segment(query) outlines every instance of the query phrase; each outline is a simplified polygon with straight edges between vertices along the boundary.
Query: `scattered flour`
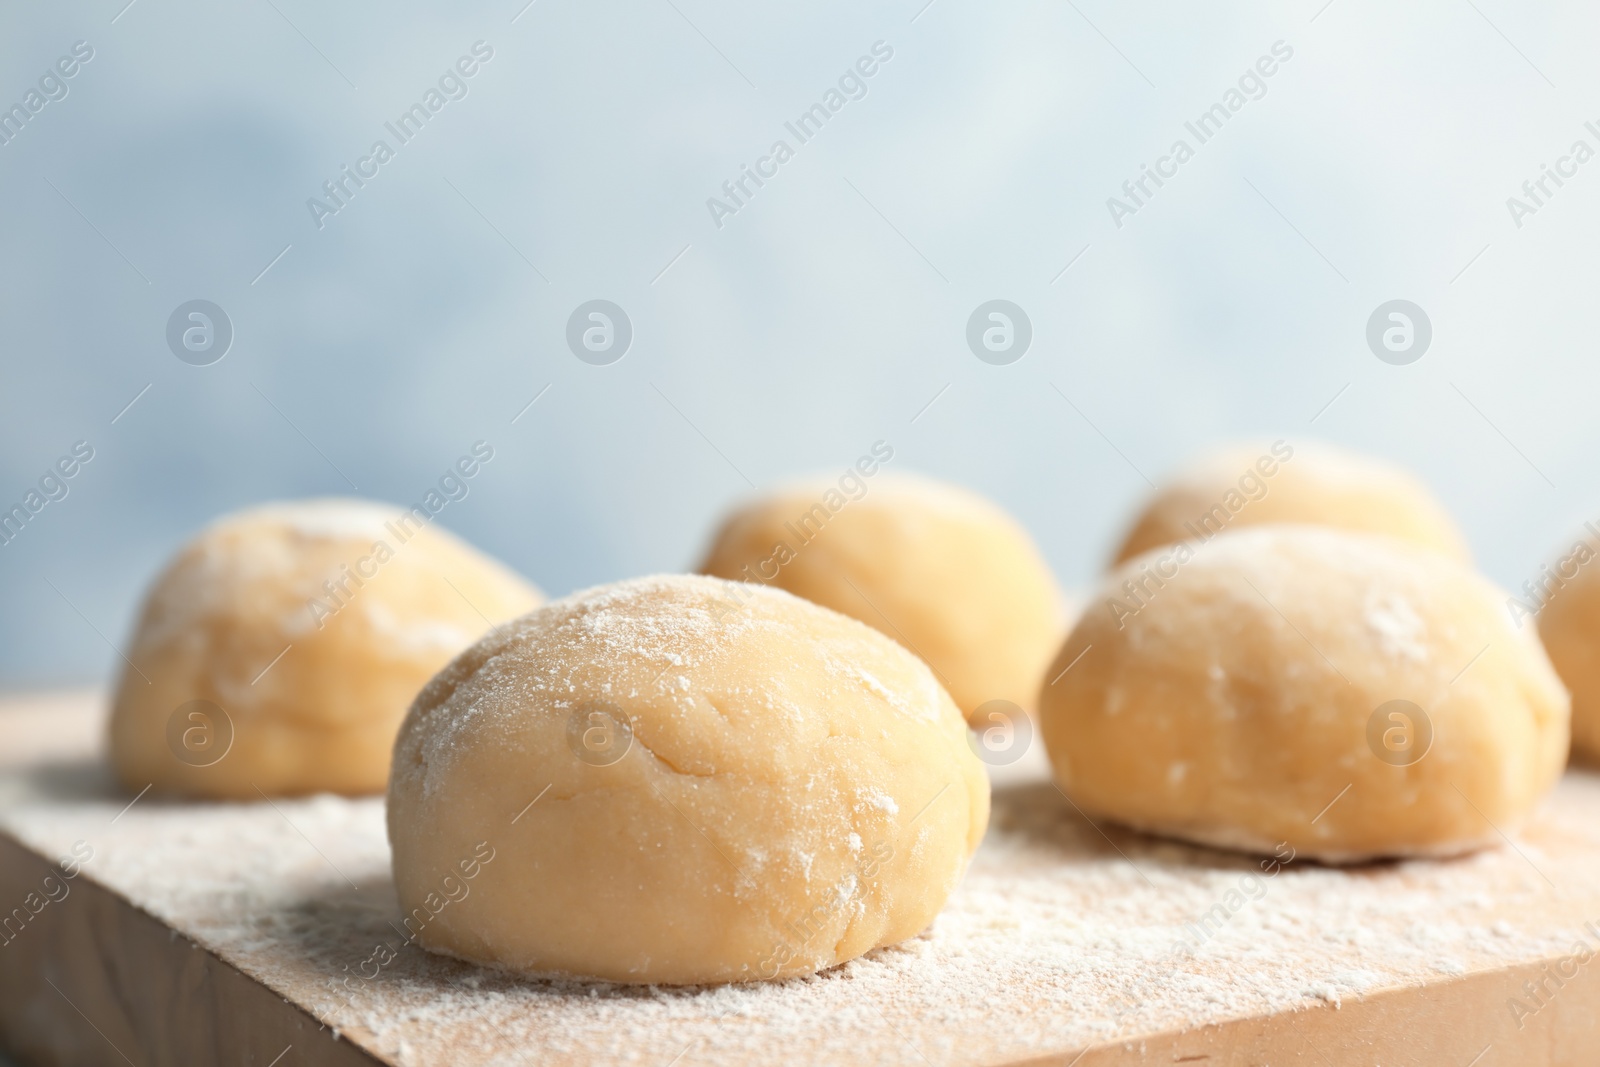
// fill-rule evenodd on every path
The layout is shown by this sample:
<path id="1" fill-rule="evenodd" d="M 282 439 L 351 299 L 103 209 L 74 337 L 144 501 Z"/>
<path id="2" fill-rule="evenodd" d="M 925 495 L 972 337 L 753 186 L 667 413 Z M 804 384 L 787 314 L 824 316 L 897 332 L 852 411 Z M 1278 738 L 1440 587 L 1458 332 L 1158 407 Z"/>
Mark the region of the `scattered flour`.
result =
<path id="1" fill-rule="evenodd" d="M 1365 609 L 1365 624 L 1376 635 L 1380 648 L 1389 656 L 1421 664 L 1428 661 L 1426 624 L 1407 600 L 1396 594 L 1375 597 L 1369 596 Z"/>
<path id="2" fill-rule="evenodd" d="M 112 823 L 130 799 L 114 791 L 95 762 L 80 754 L 69 772 L 59 753 L 35 772 L 0 758 L 0 827 L 46 855 L 62 854 L 78 839 L 96 849 L 82 876 L 107 886 L 291 1000 L 315 1010 L 347 1038 L 402 1064 L 668 1064 L 741 1064 L 782 1056 L 813 1064 L 877 1063 L 923 1067 L 1016 1060 L 1112 1041 L 1136 1044 L 1148 1034 L 1254 1015 L 1335 1005 L 1385 990 L 1568 951 L 1583 920 L 1600 919 L 1600 776 L 1570 772 L 1553 800 L 1524 833 L 1524 843 L 1543 844 L 1541 867 L 1556 889 L 1512 849 L 1493 850 L 1456 860 L 1404 862 L 1341 870 L 1293 862 L 1201 945 L 1186 940 L 1186 927 L 1215 906 L 1255 864 L 1251 859 L 1089 825 L 1043 780 L 1014 780 L 997 788 L 990 830 L 967 875 L 930 931 L 813 977 L 774 984 L 681 989 L 532 981 L 436 956 L 402 943 L 380 800 L 322 797 L 265 804 L 175 803 L 146 796 Z M 382 943 L 400 951 L 375 977 L 340 986 Z M 598 914 L 571 916 L 575 924 L 605 922 Z"/>

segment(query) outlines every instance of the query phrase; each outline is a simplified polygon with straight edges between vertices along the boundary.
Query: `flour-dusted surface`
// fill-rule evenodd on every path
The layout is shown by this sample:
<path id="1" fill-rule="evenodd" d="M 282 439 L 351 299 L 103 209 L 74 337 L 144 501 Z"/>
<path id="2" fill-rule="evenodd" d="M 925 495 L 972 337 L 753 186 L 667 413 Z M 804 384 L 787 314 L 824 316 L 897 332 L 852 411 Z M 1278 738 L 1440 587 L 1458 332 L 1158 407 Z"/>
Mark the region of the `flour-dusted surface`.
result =
<path id="1" fill-rule="evenodd" d="M 44 855 L 64 854 L 80 839 L 95 849 L 83 871 L 389 1060 L 410 1064 L 566 1063 L 577 1064 L 740 1064 L 771 1055 L 817 1063 L 949 1064 L 1002 1062 L 1240 1017 L 1350 1000 L 1384 987 L 1427 982 L 1569 951 L 1585 920 L 1600 920 L 1600 777 L 1571 772 L 1516 845 L 1465 858 L 1335 870 L 1294 862 L 1269 878 L 1254 860 L 1091 826 L 1043 779 L 1037 760 L 996 789 L 991 830 L 964 881 L 930 932 L 810 979 L 748 986 L 677 990 L 527 982 L 404 946 L 388 868 L 381 801 L 322 798 L 266 804 L 182 804 L 117 794 L 91 752 L 99 726 L 98 709 L 86 697 L 37 712 L 31 729 L 0 710 L 0 827 Z M 577 925 L 607 922 L 596 914 L 571 916 Z"/>

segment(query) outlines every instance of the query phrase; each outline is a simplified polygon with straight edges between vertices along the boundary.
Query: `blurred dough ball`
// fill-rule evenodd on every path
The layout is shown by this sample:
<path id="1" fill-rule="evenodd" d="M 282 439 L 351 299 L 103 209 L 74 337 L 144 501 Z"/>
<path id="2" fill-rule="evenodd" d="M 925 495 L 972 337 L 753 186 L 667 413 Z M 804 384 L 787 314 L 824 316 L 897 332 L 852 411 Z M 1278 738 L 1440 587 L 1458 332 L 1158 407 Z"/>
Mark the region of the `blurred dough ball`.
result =
<path id="1" fill-rule="evenodd" d="M 852 620 L 776 590 L 746 589 L 744 606 L 723 615 L 729 583 L 698 576 L 668 576 L 598 586 L 544 606 L 464 652 L 420 693 L 397 740 L 387 808 L 395 880 L 408 932 L 433 951 L 529 973 L 656 985 L 740 981 L 809 974 L 916 935 L 931 923 L 966 868 L 987 824 L 989 793 L 984 771 L 968 747 L 963 719 L 925 664 L 892 641 Z"/>
<path id="2" fill-rule="evenodd" d="M 1269 852 L 1284 841 L 1300 855 L 1337 863 L 1379 856 L 1452 854 L 1491 844 L 1523 822 L 1563 769 L 1568 744 L 1569 700 L 1531 626 L 1518 630 L 1505 609 L 1505 594 L 1455 561 L 1392 539 L 1310 526 L 1280 525 L 1225 534 L 1200 546 L 1176 545 L 1140 556 L 1112 574 L 1059 653 L 1052 672 L 1084 657 L 1042 695 L 1041 727 L 1060 785 L 1085 811 L 1143 829 L 1223 847 Z"/>
<path id="3" fill-rule="evenodd" d="M 1470 563 L 1470 551 L 1452 518 L 1418 479 L 1395 465 L 1321 444 L 1293 444 L 1281 440 L 1266 444 L 1233 446 L 1210 453 L 1183 470 L 1149 500 L 1114 557 L 1114 566 L 1155 547 L 1189 539 L 1202 541 L 1224 530 L 1271 523 L 1302 523 L 1391 536 L 1432 550 L 1457 561 Z"/>
<path id="4" fill-rule="evenodd" d="M 179 551 L 147 593 L 128 652 L 110 720 L 110 758 L 126 786 L 232 799 L 329 791 L 351 795 L 383 791 L 394 737 L 412 699 L 430 677 L 485 630 L 532 608 L 543 599 L 535 588 L 500 564 L 402 507 L 336 498 L 266 505 L 227 516 L 213 523 Z"/>
<path id="5" fill-rule="evenodd" d="M 995 505 L 968 490 L 922 478 L 881 474 L 850 482 L 820 480 L 775 491 L 732 513 L 719 530 L 700 572 L 722 578 L 769 584 L 862 621 L 910 648 L 930 664 L 966 716 L 988 701 L 1001 699 L 1031 710 L 1043 669 L 1067 629 L 1064 606 L 1054 578 L 1025 529 Z"/>
<path id="6" fill-rule="evenodd" d="M 1551 660 L 1572 695 L 1572 749 L 1591 762 L 1600 761 L 1600 566 L 1594 546 L 1579 540 L 1557 562 L 1546 568 L 1539 581 L 1516 593 L 1506 607 L 1519 622 L 1537 610 L 1538 630 Z"/>

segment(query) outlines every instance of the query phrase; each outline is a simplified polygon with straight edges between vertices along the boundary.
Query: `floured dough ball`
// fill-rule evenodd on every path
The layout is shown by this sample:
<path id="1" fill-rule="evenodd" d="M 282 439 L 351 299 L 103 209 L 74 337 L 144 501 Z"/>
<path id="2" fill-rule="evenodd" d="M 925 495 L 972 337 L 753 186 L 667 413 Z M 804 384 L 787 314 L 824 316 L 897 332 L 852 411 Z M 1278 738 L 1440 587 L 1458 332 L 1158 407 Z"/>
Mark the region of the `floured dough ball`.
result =
<path id="1" fill-rule="evenodd" d="M 360 794 L 383 791 L 395 734 L 412 699 L 429 678 L 492 625 L 519 615 L 541 602 L 539 592 L 512 572 L 429 522 L 425 511 L 360 501 L 323 499 L 269 505 L 229 515 L 206 528 L 168 564 L 145 598 L 115 697 L 110 726 L 110 759 L 126 787 L 237 799 L 325 792 Z"/>
<path id="2" fill-rule="evenodd" d="M 1139 556 L 1109 577 L 1050 668 L 1064 675 L 1043 690 L 1041 730 L 1061 786 L 1083 810 L 1139 828 L 1219 846 L 1271 853 L 1284 842 L 1300 855 L 1338 863 L 1380 856 L 1452 854 L 1491 844 L 1520 825 L 1563 770 L 1568 742 L 1569 699 L 1531 628 L 1516 629 L 1505 608 L 1505 594 L 1458 563 L 1389 538 L 1307 526 L 1283 525 L 1242 530 L 1195 547 L 1180 545 Z"/>
<path id="3" fill-rule="evenodd" d="M 875 479 L 801 484 L 772 493 L 734 512 L 719 529 L 701 572 L 719 577 L 772 585 L 873 626 L 926 659 L 967 717 L 988 701 L 1001 699 L 1031 709 L 1042 671 L 1067 629 L 1061 596 L 1051 572 L 1026 531 L 993 503 L 967 490 L 922 478 L 879 474 Z M 750 595 L 741 589 L 730 594 L 736 599 Z"/>
<path id="4" fill-rule="evenodd" d="M 730 583 L 698 576 L 668 576 L 601 586 L 544 606 L 464 652 L 419 694 L 396 744 L 387 811 L 395 878 L 407 932 L 432 951 L 534 974 L 653 984 L 732 982 L 809 974 L 916 935 L 930 924 L 961 876 L 986 827 L 989 799 L 986 774 L 968 747 L 962 717 L 924 663 L 884 636 L 852 620 L 779 591 L 757 588 L 729 615 L 718 610 Z"/>
<path id="5" fill-rule="evenodd" d="M 1470 562 L 1470 552 L 1454 521 L 1420 481 L 1397 466 L 1323 445 L 1294 444 L 1281 440 L 1267 444 L 1231 447 L 1209 454 L 1184 470 L 1150 499 L 1115 555 L 1114 566 L 1152 548 L 1185 540 L 1203 542 L 1225 530 L 1272 523 L 1302 523 L 1391 536 L 1429 549 L 1463 563 Z"/>
<path id="6" fill-rule="evenodd" d="M 1546 568 L 1537 582 L 1531 582 L 1507 602 L 1507 610 L 1519 623 L 1537 610 L 1538 629 L 1551 660 L 1572 695 L 1572 749 L 1591 762 L 1600 762 L 1600 558 L 1592 544 L 1580 539 L 1554 564 Z"/>

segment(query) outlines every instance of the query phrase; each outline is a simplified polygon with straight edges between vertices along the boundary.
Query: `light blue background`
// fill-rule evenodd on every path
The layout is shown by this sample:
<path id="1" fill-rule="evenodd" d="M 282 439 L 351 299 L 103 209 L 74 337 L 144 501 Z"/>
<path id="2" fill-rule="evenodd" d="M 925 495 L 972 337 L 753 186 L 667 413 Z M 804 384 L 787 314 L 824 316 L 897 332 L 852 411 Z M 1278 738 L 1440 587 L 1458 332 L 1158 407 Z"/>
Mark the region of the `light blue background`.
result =
<path id="1" fill-rule="evenodd" d="M 0 105 L 15 101 L 79 38 L 96 56 L 0 155 L 0 505 L 9 506 L 79 438 L 97 457 L 0 557 L 0 685 L 12 689 L 107 677 L 144 584 L 178 543 L 214 515 L 268 498 L 347 493 L 412 502 L 477 438 L 492 442 L 497 457 L 440 520 L 557 594 L 600 581 L 694 565 L 717 514 L 754 484 L 846 465 L 880 438 L 896 447 L 894 463 L 977 487 L 1021 517 L 1069 587 L 1091 581 L 1150 480 L 1209 443 L 1262 435 L 1332 440 L 1411 464 L 1456 512 L 1487 572 L 1516 586 L 1599 509 L 1595 237 L 1600 219 L 1600 161 L 1592 162 L 1519 230 L 1504 203 L 1600 116 L 1596 15 L 1588 5 L 1455 0 L 1192 4 L 902 2 L 735 5 L 696 0 L 464 3 L 448 14 L 416 4 L 71 0 L 0 12 Z M 496 53 L 454 101 L 320 232 L 305 203 L 480 38 Z M 716 229 L 704 203 L 880 39 L 895 57 L 737 216 Z M 1105 203 L 1280 38 L 1295 56 L 1135 217 L 1113 227 Z M 1397 296 L 1422 304 L 1434 324 L 1433 348 L 1413 366 L 1385 366 L 1364 347 L 1367 315 Z M 226 308 L 237 336 L 222 362 L 199 369 L 176 360 L 163 341 L 168 314 L 195 297 Z M 1033 319 L 1034 347 L 1013 366 L 986 366 L 964 346 L 967 315 L 991 298 L 1015 300 Z M 567 315 L 593 297 L 626 307 L 636 338 L 621 363 L 589 367 L 564 347 Z"/>

